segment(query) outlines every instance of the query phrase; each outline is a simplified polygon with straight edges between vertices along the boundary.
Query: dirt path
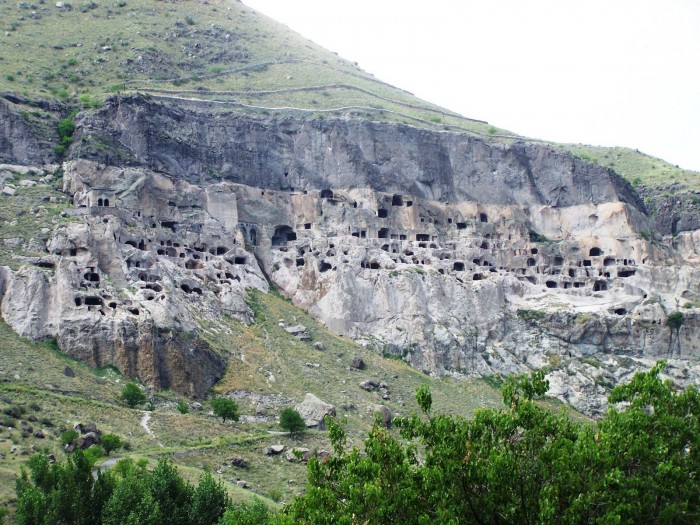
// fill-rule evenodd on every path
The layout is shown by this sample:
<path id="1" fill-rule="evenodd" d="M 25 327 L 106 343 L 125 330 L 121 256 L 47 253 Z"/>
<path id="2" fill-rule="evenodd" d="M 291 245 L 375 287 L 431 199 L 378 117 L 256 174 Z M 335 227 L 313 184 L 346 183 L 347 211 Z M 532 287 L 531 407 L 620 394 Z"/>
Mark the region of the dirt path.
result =
<path id="1" fill-rule="evenodd" d="M 158 445 L 162 448 L 164 447 L 163 444 L 158 441 L 156 436 L 154 432 L 149 428 L 148 423 L 151 417 L 151 411 L 143 411 L 143 415 L 140 421 L 140 425 L 147 433 L 151 438 L 155 440 Z"/>

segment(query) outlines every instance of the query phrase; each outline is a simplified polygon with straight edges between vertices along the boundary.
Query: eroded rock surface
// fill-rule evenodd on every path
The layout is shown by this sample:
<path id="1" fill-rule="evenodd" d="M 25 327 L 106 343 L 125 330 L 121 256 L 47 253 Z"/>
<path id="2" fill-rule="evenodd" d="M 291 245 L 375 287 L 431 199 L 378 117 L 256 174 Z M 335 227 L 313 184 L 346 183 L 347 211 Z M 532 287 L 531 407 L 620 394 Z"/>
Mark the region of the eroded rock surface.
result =
<path id="1" fill-rule="evenodd" d="M 670 359 L 669 374 L 681 384 L 699 383 L 700 232 L 690 220 L 673 238 L 664 236 L 632 188 L 612 171 L 542 146 L 525 143 L 493 145 L 465 135 L 347 119 L 309 121 L 218 112 L 196 104 L 177 106 L 138 96 L 112 99 L 103 109 L 77 119 L 76 141 L 63 168 L 63 191 L 74 200 L 68 222 L 53 229 L 42 257 L 27 258 L 21 270 L 0 269 L 1 315 L 20 333 L 38 339 L 55 336 L 65 352 L 94 365 L 113 364 L 156 385 L 199 396 L 220 376 L 227 359 L 212 352 L 198 335 L 202 319 L 216 320 L 222 313 L 250 323 L 253 315 L 245 302 L 245 288 L 268 289 L 268 280 L 333 331 L 400 358 L 431 375 L 506 374 L 549 365 L 554 394 L 589 414 L 600 414 L 609 387 L 659 358 Z M 683 310 L 681 326 L 668 326 L 669 313 Z"/>

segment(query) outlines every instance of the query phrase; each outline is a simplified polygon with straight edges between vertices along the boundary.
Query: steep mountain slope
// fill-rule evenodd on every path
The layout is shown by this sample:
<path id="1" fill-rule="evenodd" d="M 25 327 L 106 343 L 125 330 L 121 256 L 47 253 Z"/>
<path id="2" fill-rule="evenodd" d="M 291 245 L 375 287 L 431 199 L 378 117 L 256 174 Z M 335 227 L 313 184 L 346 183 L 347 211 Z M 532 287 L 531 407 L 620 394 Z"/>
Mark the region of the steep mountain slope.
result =
<path id="1" fill-rule="evenodd" d="M 597 149 L 532 141 L 441 109 L 385 84 L 237 2 L 165 2 L 138 0 L 111 5 L 0 3 L 7 38 L 0 62 L 4 95 L 0 102 L 0 153 L 4 214 L 0 295 L 2 316 L 18 333 L 35 339 L 56 338 L 62 351 L 94 366 L 113 365 L 151 385 L 202 398 L 223 375 L 230 358 L 202 329 L 228 315 L 245 323 L 254 321 L 247 290 L 268 291 L 272 283 L 335 332 L 436 376 L 507 373 L 550 364 L 557 396 L 589 414 L 600 414 L 608 386 L 660 356 L 673 359 L 670 372 L 681 383 L 698 382 L 700 281 L 697 268 L 696 174 L 673 170 L 681 196 L 654 191 L 667 180 L 649 173 L 671 169 L 632 150 Z M 623 169 L 627 182 L 608 166 Z"/>

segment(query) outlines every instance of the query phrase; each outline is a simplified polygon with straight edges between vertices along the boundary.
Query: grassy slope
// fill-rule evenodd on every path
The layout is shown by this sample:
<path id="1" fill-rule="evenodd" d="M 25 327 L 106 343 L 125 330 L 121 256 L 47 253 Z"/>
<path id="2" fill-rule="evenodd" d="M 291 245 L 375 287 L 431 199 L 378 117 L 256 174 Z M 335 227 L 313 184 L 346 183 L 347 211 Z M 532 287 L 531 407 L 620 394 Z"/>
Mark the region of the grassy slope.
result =
<path id="1" fill-rule="evenodd" d="M 183 415 L 175 410 L 176 395 L 171 392 L 150 393 L 156 407 L 148 425 L 157 438 L 151 438 L 139 424 L 144 412 L 119 405 L 118 398 L 125 380 L 112 369 L 94 370 L 57 352 L 50 343 L 35 344 L 19 337 L 5 324 L 0 321 L 0 410 L 20 405 L 28 412 L 15 422 L 16 428 L 2 428 L 0 450 L 6 454 L 0 458 L 0 505 L 11 500 L 14 490 L 13 477 L 30 455 L 32 445 L 42 452 L 51 452 L 61 459 L 60 433 L 78 421 L 95 421 L 101 430 L 125 436 L 132 445 L 131 456 L 149 458 L 154 463 L 161 454 L 171 455 L 187 479 L 195 480 L 205 468 L 213 470 L 226 483 L 235 499 L 249 498 L 253 493 L 287 501 L 304 488 L 306 474 L 304 465 L 290 463 L 281 456 L 263 456 L 260 451 L 263 447 L 277 443 L 314 449 L 329 449 L 325 432 L 310 431 L 298 439 L 267 433 L 279 430 L 274 418 L 279 407 L 267 410 L 273 421 L 257 422 L 222 423 L 209 414 L 209 407 Z M 500 406 L 500 396 L 496 388 L 481 380 L 432 379 L 393 359 L 385 359 L 347 340 L 335 336 L 316 323 L 304 312 L 278 296 L 253 293 L 250 300 L 256 311 L 256 323 L 250 327 L 229 319 L 216 326 L 208 326 L 206 336 L 214 346 L 233 354 L 227 373 L 215 390 L 220 393 L 243 390 L 260 394 L 279 394 L 296 404 L 308 391 L 337 406 L 338 416 L 346 420 L 351 443 L 360 444 L 375 417 L 370 407 L 383 402 L 396 413 L 405 414 L 417 410 L 412 394 L 420 383 L 429 383 L 433 392 L 435 411 L 469 414 L 479 407 Z M 314 341 L 324 342 L 325 351 L 314 350 L 310 343 L 300 342 L 278 325 L 279 320 L 306 326 Z M 368 377 L 388 382 L 391 400 L 382 400 L 378 394 L 360 390 L 358 383 Z M 362 356 L 368 367 L 363 371 L 349 370 L 348 363 L 353 354 Z M 45 430 L 46 439 L 38 439 L 20 431 L 25 424 Z M 250 465 L 245 469 L 233 468 L 228 460 L 233 456 L 245 458 Z M 244 399 L 240 402 L 243 415 L 255 415 L 255 406 Z M 41 408 L 34 414 L 40 421 L 27 421 L 34 403 Z M 247 481 L 253 490 L 246 490 L 235 485 L 238 478 Z M 268 384 L 267 370 L 274 370 L 276 381 Z M 66 377 L 63 372 L 67 365 L 73 369 L 75 377 Z M 27 454 L 9 453 L 14 445 Z M 305 366 L 307 362 L 320 363 L 319 368 Z M 342 409 L 341 403 L 353 404 L 355 408 Z"/>
<path id="2" fill-rule="evenodd" d="M 22 187 L 20 181 L 38 181 L 46 175 L 41 172 L 36 172 L 25 175 L 15 175 L 6 179 L 5 183 L 15 185 L 17 193 L 13 196 L 0 194 L 0 265 L 6 265 L 17 270 L 24 262 L 17 256 L 39 256 L 46 255 L 45 246 L 52 229 L 70 219 L 60 216 L 61 211 L 70 207 L 69 200 L 66 195 L 54 188 L 54 183 L 60 187 L 62 181 L 58 178 L 48 184 L 41 183 L 32 187 Z"/>
<path id="3" fill-rule="evenodd" d="M 41 4 L 0 0 L 0 30 L 7 32 L 4 48 L 0 48 L 0 90 L 20 93 L 30 98 L 55 99 L 91 106 L 115 91 L 143 91 L 156 95 L 220 101 L 222 108 L 267 113 L 293 113 L 314 117 L 351 115 L 356 118 L 398 122 L 439 130 L 460 130 L 500 142 L 523 138 L 478 121 L 471 120 L 421 100 L 406 92 L 383 83 L 351 63 L 305 39 L 282 25 L 233 0 L 181 1 L 127 0 L 105 3 L 82 2 L 73 4 L 72 10 L 56 8 L 53 2 Z M 629 148 L 608 148 L 571 144 L 553 145 L 613 168 L 629 180 L 647 186 L 659 186 L 678 180 L 691 189 L 700 189 L 700 174 L 678 168 Z"/>

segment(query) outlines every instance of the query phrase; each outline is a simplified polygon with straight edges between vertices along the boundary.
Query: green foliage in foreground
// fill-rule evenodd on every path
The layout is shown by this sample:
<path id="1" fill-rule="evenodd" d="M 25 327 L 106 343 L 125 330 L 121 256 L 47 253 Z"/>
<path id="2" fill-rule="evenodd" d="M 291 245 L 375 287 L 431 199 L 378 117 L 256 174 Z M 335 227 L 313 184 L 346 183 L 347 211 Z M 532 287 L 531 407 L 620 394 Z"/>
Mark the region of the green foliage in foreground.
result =
<path id="1" fill-rule="evenodd" d="M 416 397 L 423 414 L 395 420 L 401 438 L 376 425 L 369 434 L 363 451 L 346 448 L 346 435 L 338 423 L 328 420 L 334 454 L 325 460 L 310 459 L 308 491 L 280 512 L 274 512 L 257 500 L 232 506 L 222 486 L 206 473 L 196 489 L 181 479 L 169 461 L 163 459 L 151 473 L 127 460 L 118 463 L 113 473 L 102 473 L 95 481 L 80 450 L 63 465 L 51 465 L 40 455 L 29 460 L 30 478 L 25 471 L 17 481 L 17 524 L 26 525 L 57 523 L 96 524 L 197 524 L 201 525 L 402 523 L 407 524 L 692 524 L 700 522 L 700 395 L 694 387 L 679 393 L 658 377 L 665 364 L 659 363 L 650 372 L 637 374 L 629 384 L 616 387 L 610 395 L 611 404 L 624 403 L 624 409 L 612 407 L 597 425 L 582 424 L 539 406 L 534 400 L 549 388 L 542 372 L 509 378 L 502 388 L 504 407 L 477 411 L 472 419 L 431 413 L 432 397 L 427 385 L 418 389 Z"/>
<path id="2" fill-rule="evenodd" d="M 355 448 L 346 451 L 344 431 L 332 421 L 328 429 L 336 453 L 325 464 L 313 458 L 309 463 L 309 483 L 307 494 L 295 500 L 286 511 L 294 523 L 321 524 L 382 523 L 426 524 L 551 524 L 700 523 L 700 396 L 694 387 L 680 394 L 658 377 L 664 363 L 660 363 L 648 373 L 637 374 L 631 383 L 615 388 L 610 397 L 611 403 L 629 403 L 625 410 L 611 408 L 597 426 L 582 424 L 538 406 L 533 400 L 549 388 L 541 371 L 528 378 L 510 378 L 502 388 L 504 408 L 477 411 L 472 419 L 430 414 L 431 402 L 427 388 L 419 392 L 418 401 L 425 415 L 396 420 L 403 439 L 398 439 L 385 430 L 375 426 L 366 441 L 364 453 Z"/>
<path id="3" fill-rule="evenodd" d="M 51 465 L 43 455 L 34 456 L 28 463 L 31 476 L 24 469 L 17 481 L 17 505 L 16 524 L 21 525 L 42 525 L 65 524 L 88 525 L 205 525 L 216 524 L 231 505 L 227 492 L 222 484 L 214 480 L 209 472 L 203 474 L 197 487 L 193 487 L 179 476 L 176 470 L 166 459 L 162 459 L 151 473 L 142 465 L 136 465 L 129 460 L 122 460 L 115 469 L 115 473 L 103 472 L 93 479 L 91 466 L 84 453 L 78 449 L 64 464 Z"/>

